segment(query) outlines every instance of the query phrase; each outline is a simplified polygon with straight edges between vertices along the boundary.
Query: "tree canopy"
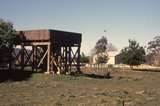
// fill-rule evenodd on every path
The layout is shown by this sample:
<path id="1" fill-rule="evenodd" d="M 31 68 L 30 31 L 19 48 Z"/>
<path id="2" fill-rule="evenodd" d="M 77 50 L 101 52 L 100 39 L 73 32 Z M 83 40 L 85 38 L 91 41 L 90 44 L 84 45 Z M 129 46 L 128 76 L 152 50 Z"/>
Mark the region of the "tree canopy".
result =
<path id="1" fill-rule="evenodd" d="M 148 48 L 148 52 L 149 62 L 148 60 L 149 64 L 156 65 L 158 65 L 159 67 L 160 63 L 160 36 L 157 36 L 153 38 L 153 40 L 148 43 L 148 47 L 147 50 Z"/>
<path id="2" fill-rule="evenodd" d="M 153 40 L 148 43 L 148 48 L 147 48 L 149 52 L 149 53 L 154 54 L 159 54 L 160 52 L 160 36 L 157 36 L 153 38 Z"/>
<path id="3" fill-rule="evenodd" d="M 107 63 L 108 59 L 107 50 L 108 41 L 106 37 L 104 36 L 102 36 L 96 43 L 94 50 L 94 54 L 97 55 L 96 60 L 97 65 L 98 64 L 103 63 Z"/>
<path id="4" fill-rule="evenodd" d="M 96 43 L 95 48 L 95 52 L 96 54 L 101 53 L 102 53 L 106 52 L 107 48 L 108 41 L 106 37 L 102 36 L 103 37 L 99 39 Z"/>
<path id="5" fill-rule="evenodd" d="M 124 49 L 121 50 L 122 62 L 125 64 L 127 64 L 131 66 L 138 65 L 139 65 L 145 62 L 145 52 L 144 48 L 140 46 L 138 42 L 134 40 L 129 40 L 129 46 L 124 48 Z"/>
<path id="6" fill-rule="evenodd" d="M 12 46 L 15 44 L 16 44 L 20 43 L 21 39 L 20 41 L 20 36 L 18 36 L 18 35 L 13 27 L 13 24 L 11 22 L 3 20 L 4 19 L 0 19 L 0 47 L 5 46 L 5 47 Z"/>

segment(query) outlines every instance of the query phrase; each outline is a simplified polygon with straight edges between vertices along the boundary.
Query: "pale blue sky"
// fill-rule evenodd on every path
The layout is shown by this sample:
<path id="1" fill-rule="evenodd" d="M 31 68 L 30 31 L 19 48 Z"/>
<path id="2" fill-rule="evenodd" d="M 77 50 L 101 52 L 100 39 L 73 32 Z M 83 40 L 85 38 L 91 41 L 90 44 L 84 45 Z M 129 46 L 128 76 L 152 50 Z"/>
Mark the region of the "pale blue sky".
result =
<path id="1" fill-rule="evenodd" d="M 128 45 L 128 38 L 137 40 L 140 44 L 145 45 L 149 41 L 155 36 L 160 34 L 160 0 L 0 0 L 0 17 L 9 20 L 14 23 L 14 25 L 17 30 L 38 29 L 56 29 L 82 33 L 83 35 L 82 49 L 85 53 L 89 54 L 98 39 L 105 35 L 111 43 L 112 42 L 119 50 Z M 107 29 L 106 33 L 102 32 Z"/>

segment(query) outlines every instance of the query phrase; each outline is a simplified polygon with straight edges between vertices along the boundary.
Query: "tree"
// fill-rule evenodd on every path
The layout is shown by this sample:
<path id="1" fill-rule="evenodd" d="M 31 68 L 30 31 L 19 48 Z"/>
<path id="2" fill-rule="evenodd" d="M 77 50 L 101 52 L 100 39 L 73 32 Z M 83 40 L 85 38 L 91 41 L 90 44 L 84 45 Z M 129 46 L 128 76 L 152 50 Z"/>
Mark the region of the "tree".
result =
<path id="1" fill-rule="evenodd" d="M 96 43 L 94 50 L 94 55 L 98 56 L 96 58 L 96 63 L 98 64 L 103 63 L 107 63 L 108 59 L 107 51 L 107 47 L 108 41 L 106 37 L 102 36 L 103 37 L 99 39 Z"/>
<path id="2" fill-rule="evenodd" d="M 148 55 L 150 58 L 150 64 L 159 65 L 160 65 L 160 36 L 157 36 L 153 38 L 153 40 L 148 43 L 148 49 L 147 47 L 148 51 Z"/>
<path id="3" fill-rule="evenodd" d="M 99 39 L 96 43 L 95 48 L 95 53 L 97 53 L 95 54 L 102 53 L 106 52 L 107 48 L 107 46 L 108 42 L 106 37 L 102 36 L 103 37 Z"/>
<path id="4" fill-rule="evenodd" d="M 3 62 L 8 62 L 10 66 L 11 64 L 11 60 L 13 59 L 12 54 L 13 46 L 21 42 L 20 37 L 17 33 L 16 35 L 16 32 L 14 28 L 13 29 L 13 24 L 10 22 L 6 21 L 2 19 L 0 19 L 0 49 L 1 53 L 0 56 L 0 60 L 1 64 Z"/>
<path id="5" fill-rule="evenodd" d="M 129 40 L 129 46 L 124 48 L 124 49 L 121 50 L 122 62 L 125 64 L 127 64 L 131 66 L 132 69 L 134 65 L 135 66 L 136 66 L 141 64 L 145 62 L 145 51 L 143 47 L 139 46 L 139 42 L 138 44 L 137 41 L 133 40 Z"/>
<path id="6" fill-rule="evenodd" d="M 148 43 L 148 47 L 149 53 L 158 54 L 160 53 L 160 36 L 157 36 L 153 38 L 153 40 Z"/>
<path id="7" fill-rule="evenodd" d="M 85 52 L 82 52 L 80 62 L 83 63 L 89 63 L 89 56 L 87 56 L 83 53 Z"/>

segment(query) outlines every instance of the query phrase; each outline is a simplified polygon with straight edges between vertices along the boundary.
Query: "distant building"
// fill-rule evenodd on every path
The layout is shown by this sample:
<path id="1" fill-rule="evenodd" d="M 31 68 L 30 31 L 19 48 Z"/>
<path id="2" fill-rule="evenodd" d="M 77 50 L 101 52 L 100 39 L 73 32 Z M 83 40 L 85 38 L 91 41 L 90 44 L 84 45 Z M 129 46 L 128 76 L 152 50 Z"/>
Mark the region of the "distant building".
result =
<path id="1" fill-rule="evenodd" d="M 122 64 L 123 62 L 122 61 L 122 57 L 120 53 L 116 55 L 115 58 L 115 64 Z"/>
<path id="2" fill-rule="evenodd" d="M 109 59 L 107 63 L 108 64 L 116 64 L 115 58 L 116 56 L 119 52 L 115 51 L 110 51 L 112 52 L 108 52 L 109 58 Z"/>

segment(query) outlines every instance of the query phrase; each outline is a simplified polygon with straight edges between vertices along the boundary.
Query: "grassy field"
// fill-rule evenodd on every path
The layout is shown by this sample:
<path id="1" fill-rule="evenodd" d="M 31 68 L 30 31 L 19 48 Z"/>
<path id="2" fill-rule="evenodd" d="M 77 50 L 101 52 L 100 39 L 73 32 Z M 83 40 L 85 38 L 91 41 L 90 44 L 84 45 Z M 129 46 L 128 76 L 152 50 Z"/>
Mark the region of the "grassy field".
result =
<path id="1" fill-rule="evenodd" d="M 54 76 L 41 73 L 21 72 L 17 74 L 17 73 L 12 72 L 8 74 L 4 73 L 0 74 L 1 79 L 0 82 L 0 105 L 5 106 L 22 106 L 20 105 L 29 106 L 27 105 L 42 106 L 124 106 L 159 106 L 160 102 L 160 72 L 153 72 L 131 71 L 126 71 L 124 72 L 116 70 L 110 70 L 111 78 L 107 79 L 102 78 L 83 75 L 76 76 L 64 75 L 56 75 Z M 83 71 L 86 73 L 89 71 L 85 70 Z M 101 71 L 100 69 L 96 71 Z"/>

